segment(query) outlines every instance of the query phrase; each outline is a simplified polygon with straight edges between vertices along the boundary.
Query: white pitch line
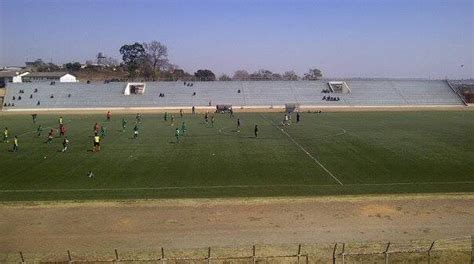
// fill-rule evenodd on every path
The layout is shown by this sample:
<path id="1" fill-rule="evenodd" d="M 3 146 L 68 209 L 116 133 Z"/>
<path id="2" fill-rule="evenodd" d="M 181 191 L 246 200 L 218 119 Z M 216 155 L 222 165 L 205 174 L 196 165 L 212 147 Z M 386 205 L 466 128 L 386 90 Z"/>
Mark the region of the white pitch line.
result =
<path id="1" fill-rule="evenodd" d="M 334 184 L 325 184 L 307 185 L 301 184 L 287 185 L 281 184 L 283 185 L 238 185 L 194 186 L 179 186 L 157 187 L 152 187 L 120 188 L 102 188 L 80 189 L 39 189 L 33 190 L 29 189 L 21 190 L 0 190 L 0 193 L 16 193 L 39 192 L 83 192 L 106 191 L 129 191 L 152 190 L 169 190 L 204 189 L 213 189 L 246 188 L 258 188 L 299 187 L 336 187 L 340 185 Z M 474 181 L 460 181 L 458 182 L 411 182 L 389 183 L 366 183 L 344 184 L 345 187 L 370 186 L 396 186 L 419 185 L 444 185 L 467 184 L 474 184 Z"/>
<path id="2" fill-rule="evenodd" d="M 297 146 L 306 154 L 316 163 L 329 175 L 336 181 L 341 185 L 343 185 L 343 183 L 317 159 L 312 155 L 303 147 L 297 142 L 282 128 L 279 130 L 283 133 Z M 267 119 L 264 115 L 261 114 L 262 117 L 266 120 L 272 123 L 272 125 L 278 129 L 279 129 L 279 127 L 275 125 L 275 123 L 271 120 Z"/>

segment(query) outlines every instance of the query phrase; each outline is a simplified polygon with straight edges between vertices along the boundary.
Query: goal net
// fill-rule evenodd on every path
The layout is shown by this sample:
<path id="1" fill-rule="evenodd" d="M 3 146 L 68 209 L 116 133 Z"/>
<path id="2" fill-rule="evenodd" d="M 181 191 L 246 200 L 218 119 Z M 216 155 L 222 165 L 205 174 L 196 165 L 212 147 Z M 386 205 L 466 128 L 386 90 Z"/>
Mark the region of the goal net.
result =
<path id="1" fill-rule="evenodd" d="M 137 95 L 144 94 L 145 92 L 146 84 L 144 83 L 127 83 L 127 84 L 124 90 L 124 95 Z"/>

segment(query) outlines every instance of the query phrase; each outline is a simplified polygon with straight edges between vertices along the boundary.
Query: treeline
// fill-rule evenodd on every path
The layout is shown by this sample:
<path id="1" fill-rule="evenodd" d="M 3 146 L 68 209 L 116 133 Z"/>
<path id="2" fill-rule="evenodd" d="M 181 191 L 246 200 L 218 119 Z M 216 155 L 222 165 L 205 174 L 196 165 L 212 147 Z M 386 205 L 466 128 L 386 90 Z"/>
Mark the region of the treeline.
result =
<path id="1" fill-rule="evenodd" d="M 224 74 L 218 78 L 222 81 L 228 81 L 232 80 L 241 81 L 253 80 L 258 81 L 258 80 L 269 81 L 286 81 L 309 80 L 316 80 L 322 78 L 322 72 L 318 69 L 311 69 L 301 77 L 297 75 L 294 71 L 287 71 L 282 74 L 272 72 L 268 70 L 262 69 L 255 72 L 250 73 L 245 70 L 239 70 L 234 73 L 232 77 L 230 77 Z"/>
<path id="2" fill-rule="evenodd" d="M 282 74 L 263 69 L 250 73 L 245 70 L 239 70 L 230 75 L 224 74 L 217 76 L 210 69 L 199 69 L 193 74 L 186 72 L 178 66 L 170 62 L 168 58 L 168 50 L 167 46 L 156 40 L 151 42 L 126 44 L 119 49 L 122 59 L 121 63 L 109 57 L 105 65 L 96 65 L 88 63 L 85 67 L 78 62 L 65 63 L 62 67 L 71 72 L 88 72 L 92 74 L 98 72 L 122 73 L 127 74 L 129 79 L 133 79 L 159 81 L 175 81 L 179 80 L 188 81 L 284 81 L 309 80 L 316 80 L 322 78 L 322 72 L 317 68 L 310 69 L 303 76 L 299 76 L 293 71 L 287 71 Z"/>
<path id="3" fill-rule="evenodd" d="M 252 73 L 245 70 L 238 70 L 231 76 L 224 74 L 218 77 L 209 69 L 201 69 L 192 74 L 186 72 L 168 61 L 168 50 L 165 45 L 157 41 L 153 41 L 148 43 L 141 43 L 136 42 L 132 44 L 127 44 L 122 46 L 119 51 L 122 56 L 123 64 L 126 68 L 129 74 L 130 78 L 140 78 L 150 80 L 154 80 L 173 81 L 178 80 L 201 81 L 213 81 L 217 80 L 222 81 L 244 81 L 251 80 L 274 81 L 280 81 L 312 80 L 316 80 L 322 78 L 322 72 L 318 69 L 311 69 L 301 77 L 297 75 L 294 71 L 288 71 L 281 74 L 272 72 L 268 70 L 262 69 Z"/>

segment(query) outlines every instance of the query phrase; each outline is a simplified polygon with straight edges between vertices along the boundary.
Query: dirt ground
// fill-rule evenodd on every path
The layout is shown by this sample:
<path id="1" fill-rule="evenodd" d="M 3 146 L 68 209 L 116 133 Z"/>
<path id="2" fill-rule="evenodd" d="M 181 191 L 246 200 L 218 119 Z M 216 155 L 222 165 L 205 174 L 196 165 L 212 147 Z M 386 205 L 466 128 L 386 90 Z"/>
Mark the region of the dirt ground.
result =
<path id="1" fill-rule="evenodd" d="M 23 252 L 46 253 L 71 249 L 77 252 L 111 251 L 115 248 L 122 250 L 137 251 L 156 250 L 160 247 L 171 248 L 203 248 L 209 246 L 234 247 L 246 245 L 260 244 L 325 243 L 374 240 L 375 241 L 404 241 L 418 239 L 432 240 L 465 236 L 474 234 L 474 194 L 434 194 L 432 195 L 405 195 L 329 197 L 309 198 L 287 198 L 168 200 L 153 200 L 98 202 L 78 202 L 6 203 L 0 204 L 0 254 Z"/>

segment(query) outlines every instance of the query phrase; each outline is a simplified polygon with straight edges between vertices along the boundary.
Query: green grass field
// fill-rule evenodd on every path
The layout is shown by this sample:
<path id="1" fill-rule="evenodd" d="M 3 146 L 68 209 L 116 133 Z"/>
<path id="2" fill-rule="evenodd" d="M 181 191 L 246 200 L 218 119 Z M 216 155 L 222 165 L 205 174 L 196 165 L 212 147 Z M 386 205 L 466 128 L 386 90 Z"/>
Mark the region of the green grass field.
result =
<path id="1" fill-rule="evenodd" d="M 51 144 L 45 144 L 47 128 L 39 138 L 34 132 L 39 123 L 46 127 L 57 127 L 58 115 L 39 115 L 37 125 L 33 124 L 30 115 L 0 115 L 0 128 L 9 127 L 11 142 L 14 135 L 19 135 L 20 152 L 10 152 L 12 143 L 0 143 L 0 200 L 116 199 L 145 198 L 229 197 L 333 195 L 346 194 L 450 192 L 474 192 L 474 111 L 453 112 L 389 112 L 303 113 L 299 124 L 283 127 L 279 126 L 284 114 L 276 113 L 237 113 L 233 120 L 227 115 L 217 114 L 214 128 L 206 126 L 202 115 L 185 115 L 182 120 L 177 114 L 174 122 L 180 126 L 183 119 L 187 124 L 188 132 L 177 145 L 173 126 L 163 120 L 163 114 L 143 115 L 139 139 L 132 139 L 135 115 L 114 115 L 111 122 L 105 122 L 105 115 L 63 115 L 70 144 L 68 152 L 62 153 L 62 138 L 55 138 Z M 108 134 L 102 141 L 102 151 L 91 153 L 94 122 L 99 122 L 107 128 Z M 129 120 L 126 132 L 121 131 L 122 116 Z M 236 132 L 236 117 L 242 120 L 241 133 Z M 260 129 L 259 137 L 254 139 L 253 128 L 256 123 Z M 87 178 L 88 171 L 93 171 L 95 178 Z"/>

